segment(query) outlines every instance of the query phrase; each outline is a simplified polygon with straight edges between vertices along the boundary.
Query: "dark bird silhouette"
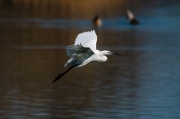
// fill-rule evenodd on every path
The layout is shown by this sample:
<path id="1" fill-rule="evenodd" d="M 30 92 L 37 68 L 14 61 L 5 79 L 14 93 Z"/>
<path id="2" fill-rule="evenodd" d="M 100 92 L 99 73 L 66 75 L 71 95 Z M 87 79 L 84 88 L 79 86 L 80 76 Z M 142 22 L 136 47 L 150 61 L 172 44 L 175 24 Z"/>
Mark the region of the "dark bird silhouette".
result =
<path id="1" fill-rule="evenodd" d="M 131 25 L 138 25 L 139 23 L 139 22 L 136 18 L 134 14 L 133 14 L 131 10 L 128 9 L 126 15 L 126 17 Z"/>
<path id="2" fill-rule="evenodd" d="M 92 20 L 94 26 L 97 28 L 97 27 L 101 27 L 102 26 L 102 22 L 101 18 L 97 15 L 93 18 L 93 22 Z"/>

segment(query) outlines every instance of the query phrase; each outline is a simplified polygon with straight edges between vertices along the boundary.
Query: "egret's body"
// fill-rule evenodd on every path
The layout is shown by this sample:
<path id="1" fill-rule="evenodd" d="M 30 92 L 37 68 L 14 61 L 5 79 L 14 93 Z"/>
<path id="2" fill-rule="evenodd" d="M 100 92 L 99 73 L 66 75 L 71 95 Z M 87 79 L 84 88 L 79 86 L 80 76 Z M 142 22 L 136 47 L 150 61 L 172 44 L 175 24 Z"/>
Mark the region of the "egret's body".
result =
<path id="1" fill-rule="evenodd" d="M 81 67 L 89 63 L 94 61 L 95 62 L 104 62 L 108 59 L 107 58 L 105 55 L 106 51 L 98 51 L 97 49 L 96 53 L 92 54 L 89 58 L 85 59 L 84 58 L 83 56 L 81 59 L 81 57 L 77 59 L 76 58 L 72 58 L 67 61 L 65 65 L 66 66 L 71 66 L 76 64 L 80 64 L 75 67 L 78 67 L 76 68 Z"/>
<path id="2" fill-rule="evenodd" d="M 113 53 L 109 51 L 106 50 L 100 51 L 96 49 L 97 35 L 96 37 L 95 31 L 91 31 L 89 32 L 85 32 L 78 35 L 75 41 L 75 43 L 74 45 L 70 45 L 66 47 L 66 51 L 67 55 L 71 58 L 65 63 L 65 67 L 67 66 L 71 66 L 68 70 L 63 73 L 58 75 L 53 82 L 54 82 L 60 78 L 70 70 L 75 67 L 77 67 L 75 68 L 81 67 L 91 62 L 105 62 L 107 59 L 106 55 L 113 55 L 111 54 L 117 55 L 121 55 L 119 54 Z"/>

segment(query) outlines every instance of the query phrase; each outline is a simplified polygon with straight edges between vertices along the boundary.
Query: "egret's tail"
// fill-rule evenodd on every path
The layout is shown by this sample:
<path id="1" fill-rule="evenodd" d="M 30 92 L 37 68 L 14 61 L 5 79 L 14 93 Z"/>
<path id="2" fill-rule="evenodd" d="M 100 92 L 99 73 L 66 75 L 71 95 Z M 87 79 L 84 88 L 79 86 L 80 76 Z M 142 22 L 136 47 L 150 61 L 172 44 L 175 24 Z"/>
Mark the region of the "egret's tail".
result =
<path id="1" fill-rule="evenodd" d="M 58 75 L 59 76 L 56 76 L 54 81 L 51 83 L 53 83 L 59 79 L 69 71 L 73 68 L 79 65 L 80 64 L 76 64 L 76 65 L 71 66 L 68 70 L 63 73 Z"/>

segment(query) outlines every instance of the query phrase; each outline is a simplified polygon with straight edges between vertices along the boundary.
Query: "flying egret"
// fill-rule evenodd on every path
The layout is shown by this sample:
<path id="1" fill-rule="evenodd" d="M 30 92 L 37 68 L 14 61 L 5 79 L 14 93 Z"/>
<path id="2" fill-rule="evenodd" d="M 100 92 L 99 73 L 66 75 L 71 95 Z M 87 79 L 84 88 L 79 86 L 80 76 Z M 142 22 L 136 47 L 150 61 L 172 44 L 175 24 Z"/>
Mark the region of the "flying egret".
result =
<path id="1" fill-rule="evenodd" d="M 74 45 L 70 45 L 66 47 L 66 51 L 67 55 L 71 58 L 65 63 L 65 67 L 67 66 L 71 66 L 68 70 L 63 73 L 58 75 L 52 83 L 53 83 L 63 76 L 64 75 L 73 68 L 75 67 L 78 68 L 83 66 L 91 62 L 105 62 L 107 59 L 106 55 L 122 55 L 120 54 L 114 53 L 106 50 L 100 51 L 96 49 L 97 36 L 96 35 L 95 31 L 93 30 L 94 31 L 85 32 L 78 34 L 77 39 L 76 37 Z"/>
<path id="2" fill-rule="evenodd" d="M 98 15 L 96 15 L 93 19 L 93 25 L 96 27 L 101 27 L 102 23 L 102 21 Z"/>
<path id="3" fill-rule="evenodd" d="M 128 9 L 126 15 L 127 18 L 130 24 L 134 25 L 138 25 L 139 23 L 139 22 L 135 17 L 135 16 L 132 12 L 132 11 Z"/>

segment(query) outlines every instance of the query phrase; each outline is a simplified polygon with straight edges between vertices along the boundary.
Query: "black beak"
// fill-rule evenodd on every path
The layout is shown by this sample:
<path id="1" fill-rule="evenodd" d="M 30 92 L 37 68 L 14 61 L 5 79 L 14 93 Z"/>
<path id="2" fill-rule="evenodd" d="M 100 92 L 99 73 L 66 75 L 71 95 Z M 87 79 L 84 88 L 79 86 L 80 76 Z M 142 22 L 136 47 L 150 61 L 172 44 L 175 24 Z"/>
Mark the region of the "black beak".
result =
<path id="1" fill-rule="evenodd" d="M 118 53 L 111 52 L 112 55 L 123 55 L 121 54 L 116 54 Z"/>

